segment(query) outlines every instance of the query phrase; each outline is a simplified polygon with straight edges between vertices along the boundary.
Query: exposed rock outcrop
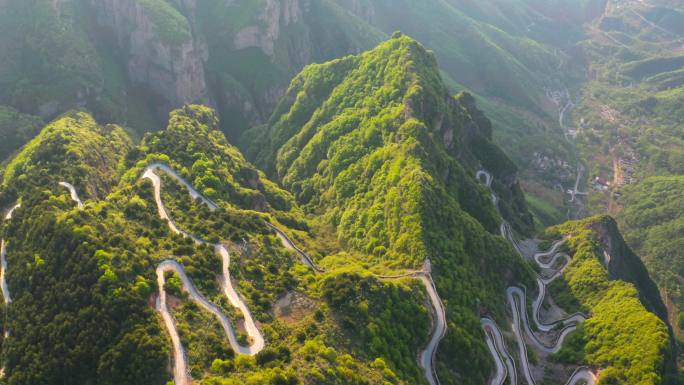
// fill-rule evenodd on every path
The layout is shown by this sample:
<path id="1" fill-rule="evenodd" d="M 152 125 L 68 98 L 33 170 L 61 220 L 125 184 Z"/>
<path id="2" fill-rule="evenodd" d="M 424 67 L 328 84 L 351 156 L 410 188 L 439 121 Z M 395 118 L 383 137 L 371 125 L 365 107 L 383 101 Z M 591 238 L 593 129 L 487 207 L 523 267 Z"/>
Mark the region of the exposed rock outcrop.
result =
<path id="1" fill-rule="evenodd" d="M 267 55 L 273 57 L 274 53 L 275 43 L 278 39 L 281 33 L 281 29 L 291 24 L 297 23 L 302 18 L 301 0 L 267 0 L 266 3 L 258 17 L 257 22 L 241 29 L 236 35 L 234 39 L 234 44 L 236 49 L 241 49 L 251 47 L 258 47 Z"/>
<path id="2" fill-rule="evenodd" d="M 605 264 L 611 279 L 619 279 L 634 284 L 639 290 L 642 301 L 647 308 L 658 315 L 662 319 L 667 322 L 667 312 L 661 298 L 657 287 L 650 277 L 642 261 L 629 247 L 624 240 L 613 218 L 607 216 L 593 224 L 592 228 L 598 235 L 600 243 L 605 252 L 603 264 Z"/>
<path id="3" fill-rule="evenodd" d="M 98 25 L 108 30 L 113 35 L 121 51 L 127 55 L 127 71 L 131 82 L 145 85 L 169 103 L 161 112 L 165 113 L 174 107 L 189 103 L 199 103 L 210 104 L 205 78 L 204 65 L 208 55 L 206 46 L 193 35 L 183 42 L 165 43 L 161 37 L 150 11 L 136 0 L 91 0 L 90 3 L 95 11 Z M 194 9 L 194 1 L 186 0 L 181 4 L 184 9 Z"/>

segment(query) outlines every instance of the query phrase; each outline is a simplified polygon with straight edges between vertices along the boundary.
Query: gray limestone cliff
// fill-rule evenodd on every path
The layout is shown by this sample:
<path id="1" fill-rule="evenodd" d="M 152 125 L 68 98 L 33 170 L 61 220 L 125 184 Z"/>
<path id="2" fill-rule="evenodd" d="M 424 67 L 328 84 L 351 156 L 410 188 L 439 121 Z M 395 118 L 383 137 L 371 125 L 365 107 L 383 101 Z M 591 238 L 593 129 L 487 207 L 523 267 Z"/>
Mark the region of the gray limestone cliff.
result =
<path id="1" fill-rule="evenodd" d="M 204 64 L 208 54 L 206 46 L 193 34 L 188 21 L 180 12 L 164 1 L 159 1 L 159 5 L 150 5 L 148 0 L 90 0 L 97 17 L 97 24 L 113 35 L 121 51 L 127 55 L 126 63 L 129 79 L 132 83 L 146 86 L 168 102 L 164 111 L 188 103 L 198 103 L 211 104 L 205 77 Z M 172 16 L 185 23 L 174 27 L 181 31 L 173 31 L 160 20 Z M 183 5 L 185 9 L 191 9 L 192 2 L 185 1 Z M 167 7 L 160 10 L 153 7 Z"/>

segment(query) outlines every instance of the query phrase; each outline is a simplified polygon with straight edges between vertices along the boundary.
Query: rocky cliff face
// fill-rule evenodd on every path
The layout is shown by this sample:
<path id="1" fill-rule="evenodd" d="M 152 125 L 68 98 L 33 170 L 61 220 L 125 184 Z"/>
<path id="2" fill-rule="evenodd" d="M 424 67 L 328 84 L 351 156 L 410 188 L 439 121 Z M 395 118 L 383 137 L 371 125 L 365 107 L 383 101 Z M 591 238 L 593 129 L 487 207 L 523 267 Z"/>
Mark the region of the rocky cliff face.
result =
<path id="1" fill-rule="evenodd" d="M 601 221 L 597 222 L 592 225 L 592 229 L 598 234 L 600 243 L 605 253 L 603 263 L 606 267 L 612 279 L 618 279 L 632 283 L 639 289 L 642 301 L 647 308 L 655 313 L 662 319 L 667 322 L 667 312 L 661 298 L 657 287 L 650 277 L 642 261 L 629 247 L 624 240 L 615 221 L 611 217 L 606 217 Z"/>
<path id="2" fill-rule="evenodd" d="M 258 47 L 268 56 L 273 57 L 275 44 L 281 33 L 281 29 L 291 24 L 297 23 L 301 19 L 302 15 L 301 0 L 267 0 L 265 4 L 257 18 L 257 22 L 241 29 L 236 35 L 234 39 L 234 44 L 236 49 L 242 49 L 252 47 Z"/>
<path id="3" fill-rule="evenodd" d="M 171 43 L 163 41 L 150 11 L 137 0 L 91 0 L 90 3 L 96 13 L 98 25 L 106 29 L 113 34 L 120 49 L 127 55 L 127 70 L 131 82 L 144 85 L 168 101 L 168 106 L 164 106 L 164 113 L 174 107 L 189 103 L 199 103 L 210 104 L 209 96 L 205 79 L 204 63 L 207 59 L 207 48 L 194 34 L 185 41 Z M 194 1 L 183 1 L 182 5 L 184 9 L 194 9 Z"/>
<path id="4" fill-rule="evenodd" d="M 231 0 L 197 2 L 197 24 L 200 28 L 209 48 L 208 68 L 212 93 L 216 98 L 216 104 L 222 115 L 230 114 L 231 119 L 223 119 L 224 129 L 231 135 L 240 135 L 246 128 L 263 123 L 268 119 L 276 104 L 287 88 L 290 79 L 307 64 L 329 60 L 372 47 L 384 38 L 384 34 L 365 25 L 357 18 L 329 1 L 309 0 L 264 0 L 258 3 Z"/>

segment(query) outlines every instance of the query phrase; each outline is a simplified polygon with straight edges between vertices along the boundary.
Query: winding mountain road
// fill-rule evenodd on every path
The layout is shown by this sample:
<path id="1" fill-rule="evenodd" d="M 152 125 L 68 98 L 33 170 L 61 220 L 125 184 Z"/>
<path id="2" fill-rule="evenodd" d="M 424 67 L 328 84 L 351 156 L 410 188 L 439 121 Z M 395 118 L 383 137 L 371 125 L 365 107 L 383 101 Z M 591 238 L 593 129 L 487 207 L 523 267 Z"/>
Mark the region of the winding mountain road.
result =
<path id="1" fill-rule="evenodd" d="M 562 271 L 572 259 L 566 254 L 557 251 L 566 240 L 555 242 L 549 251 L 535 254 L 534 259 L 540 268 L 553 271 L 552 276 L 545 278 L 538 275 L 537 282 L 539 292 L 532 306 L 533 319 L 538 329 L 542 332 L 548 333 L 562 325 L 562 329 L 551 346 L 541 341 L 531 327 L 527 315 L 527 296 L 525 290 L 514 286 L 507 288 L 506 293 L 507 301 L 513 317 L 513 331 L 518 347 L 518 354 L 525 379 L 528 385 L 536 385 L 534 377 L 530 368 L 525 337 L 532 341 L 538 349 L 546 353 L 557 353 L 562 347 L 563 341 L 571 332 L 575 330 L 578 324 L 586 320 L 586 316 L 580 313 L 573 314 L 563 319 L 549 323 L 541 322 L 539 314 L 540 309 L 546 295 L 546 286 L 562 275 Z M 487 344 L 496 364 L 496 371 L 491 381 L 491 385 L 502 385 L 507 374 L 512 385 L 517 385 L 514 365 L 508 363 L 509 355 L 504 342 L 498 343 L 496 335 L 501 333 L 496 323 L 488 318 L 482 318 L 481 323 L 486 335 Z M 597 378 L 589 368 L 579 367 L 569 378 L 565 385 L 574 385 L 580 382 L 584 382 L 588 385 L 595 385 Z M 523 254 L 509 224 L 504 220 L 500 227 L 501 235 L 511 243 L 518 253 Z M 481 182 L 484 175 L 484 184 L 491 187 L 492 177 L 488 172 L 481 170 L 475 175 Z M 559 259 L 564 259 L 565 263 L 561 269 L 553 270 Z"/>
<path id="2" fill-rule="evenodd" d="M 538 294 L 533 303 L 533 319 L 538 329 L 544 332 L 549 332 L 557 327 L 560 322 L 564 325 L 576 324 L 586 320 L 586 316 L 581 313 L 575 313 L 563 319 L 550 323 L 543 323 L 540 319 L 539 313 L 545 297 L 547 286 L 553 281 L 561 276 L 563 271 L 571 261 L 571 257 L 565 253 L 561 253 L 557 252 L 558 248 L 565 243 L 565 240 L 561 240 L 554 243 L 549 251 L 535 254 L 534 259 L 538 266 L 544 269 L 552 269 L 556 264 L 558 259 L 564 259 L 565 263 L 562 268 L 554 273 L 551 277 L 547 278 L 537 277 Z M 542 260 L 551 255 L 553 255 L 546 263 Z"/>
<path id="3" fill-rule="evenodd" d="M 512 384 L 517 384 L 517 371 L 514 360 L 508 351 L 502 334 L 495 322 L 489 318 L 484 317 L 480 321 L 484 330 L 488 348 L 495 361 L 496 367 L 496 372 L 494 376 L 491 380 L 491 385 L 503 385 L 506 378 L 510 376 Z"/>
<path id="4" fill-rule="evenodd" d="M 63 182 L 59 182 L 59 185 L 68 189 L 72 200 L 77 203 L 78 208 L 83 208 L 84 205 L 79 196 L 74 186 L 71 184 L 67 182 L 61 181 Z"/>
<path id="5" fill-rule="evenodd" d="M 289 250 L 295 251 L 300 257 L 301 262 L 310 268 L 317 272 L 321 273 L 325 272 L 325 270 L 317 266 L 309 255 L 299 248 L 294 243 L 287 234 L 280 229 L 269 222 L 265 222 L 267 226 L 274 230 L 274 231 L 281 241 L 284 247 Z"/>
<path id="6" fill-rule="evenodd" d="M 157 302 L 157 309 L 161 314 L 172 341 L 174 349 L 174 384 L 179 385 L 188 385 L 190 381 L 186 354 L 180 340 L 175 322 L 168 308 L 166 293 L 164 289 L 165 279 L 164 272 L 175 272 L 180 276 L 183 286 L 192 300 L 217 317 L 222 325 L 232 348 L 242 354 L 254 355 L 263 349 L 265 342 L 246 306 L 232 286 L 229 273 L 230 256 L 226 248 L 220 244 L 212 244 L 179 228 L 169 215 L 161 199 L 161 178 L 154 171 L 162 171 L 183 185 L 192 199 L 199 199 L 212 210 L 218 209 L 217 204 L 206 198 L 172 169 L 163 163 L 155 162 L 146 167 L 142 176 L 152 182 L 154 189 L 154 197 L 160 218 L 167 221 L 169 228 L 176 233 L 192 239 L 195 243 L 211 245 L 215 248 L 217 255 L 221 256 L 223 264 L 221 283 L 224 293 L 232 305 L 241 311 L 245 319 L 245 328 L 252 342 L 250 346 L 239 346 L 230 322 L 220 309 L 201 295 L 185 272 L 183 266 L 171 259 L 163 261 L 157 266 L 157 278 L 160 293 Z M 433 330 L 430 340 L 425 348 L 419 355 L 419 362 L 430 385 L 440 385 L 435 366 L 435 358 L 438 345 L 446 332 L 446 320 L 445 309 L 430 274 L 430 264 L 427 260 L 424 269 L 395 276 L 379 276 L 384 279 L 395 279 L 412 276 L 419 279 L 424 285 L 436 316 L 433 323 Z M 266 222 L 281 240 L 285 248 L 295 251 L 300 257 L 302 263 L 317 272 L 321 273 L 325 271 L 316 265 L 310 256 L 296 246 L 289 236 L 273 224 Z"/>
<path id="7" fill-rule="evenodd" d="M 433 320 L 432 333 L 429 341 L 424 350 L 419 353 L 419 363 L 425 374 L 427 380 L 430 385 L 440 385 L 440 383 L 435 366 L 436 358 L 436 354 L 439 343 L 446 333 L 446 313 L 444 305 L 439 295 L 431 275 L 431 264 L 428 258 L 426 259 L 422 270 L 410 271 L 402 274 L 394 275 L 378 275 L 377 277 L 381 279 L 399 279 L 409 277 L 417 278 L 424 284 L 428 297 L 433 308 L 433 312 L 435 316 Z"/>
<path id="8" fill-rule="evenodd" d="M 439 343 L 446 333 L 446 317 L 445 308 L 442 302 L 429 272 L 427 272 L 419 276 L 419 278 L 425 286 L 436 317 L 433 322 L 433 331 L 429 343 L 420 355 L 420 365 L 424 370 L 427 379 L 430 385 L 439 385 L 440 383 L 436 370 L 435 365 L 437 348 Z"/>
<path id="9" fill-rule="evenodd" d="M 202 195 L 173 170 L 164 164 L 158 163 L 153 163 L 146 168 L 142 176 L 152 182 L 154 189 L 154 196 L 160 218 L 166 220 L 171 231 L 189 238 L 197 244 L 213 246 L 217 255 L 221 257 L 222 263 L 222 273 L 220 279 L 221 289 L 233 307 L 237 308 L 243 314 L 245 330 L 252 343 L 248 346 L 243 346 L 239 344 L 234 330 L 230 322 L 217 306 L 209 302 L 202 296 L 188 277 L 182 265 L 171 259 L 163 261 L 157 266 L 157 273 L 159 289 L 159 297 L 157 309 L 161 313 L 166 327 L 171 337 L 174 348 L 174 381 L 176 385 L 188 385 L 190 380 L 187 368 L 187 358 L 180 341 L 175 323 L 166 302 L 165 282 L 164 273 L 169 271 L 177 273 L 180 277 L 184 288 L 189 294 L 191 299 L 203 308 L 217 317 L 221 324 L 233 350 L 238 353 L 250 355 L 255 355 L 264 348 L 265 342 L 248 308 L 233 287 L 229 272 L 230 256 L 227 249 L 220 243 L 213 244 L 180 229 L 170 217 L 161 199 L 161 178 L 154 171 L 159 170 L 174 178 L 186 188 L 191 198 L 199 199 L 211 209 L 217 209 L 217 205 Z"/>
<path id="10" fill-rule="evenodd" d="M 0 285 L 2 292 L 4 300 L 5 306 L 9 305 L 12 301 L 10 291 L 6 279 L 7 261 L 6 254 L 7 256 L 6 243 L 4 237 L 0 243 Z M 20 202 L 8 210 L 4 218 L 6 221 L 11 220 L 14 212 L 17 208 L 21 207 Z"/>

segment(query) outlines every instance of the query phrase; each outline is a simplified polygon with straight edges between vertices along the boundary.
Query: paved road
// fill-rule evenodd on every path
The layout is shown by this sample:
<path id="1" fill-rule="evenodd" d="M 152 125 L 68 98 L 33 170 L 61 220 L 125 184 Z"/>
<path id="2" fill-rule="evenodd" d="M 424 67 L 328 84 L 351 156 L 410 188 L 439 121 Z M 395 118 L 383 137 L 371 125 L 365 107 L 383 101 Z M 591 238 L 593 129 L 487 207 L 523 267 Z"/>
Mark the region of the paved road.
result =
<path id="1" fill-rule="evenodd" d="M 151 164 L 146 167 L 145 172 L 158 170 L 163 172 L 170 176 L 183 185 L 187 189 L 190 196 L 194 199 L 199 199 L 212 210 L 214 210 L 218 208 L 217 204 L 211 200 L 205 197 L 200 193 L 188 182 L 182 177 L 176 173 L 176 171 L 171 168 L 167 165 L 159 162 L 156 162 Z"/>
<path id="2" fill-rule="evenodd" d="M 430 340 L 425 348 L 419 355 L 419 363 L 430 385 L 439 385 L 440 383 L 435 366 L 436 354 L 439 343 L 446 333 L 446 317 L 445 308 L 440 296 L 432 279 L 430 262 L 426 259 L 422 270 L 415 270 L 395 275 L 378 275 L 377 277 L 381 279 L 398 279 L 410 277 L 419 279 L 424 285 L 435 315 Z"/>
<path id="3" fill-rule="evenodd" d="M 585 170 L 583 165 L 580 163 L 578 163 L 577 168 L 577 175 L 574 187 L 570 194 L 571 194 L 571 197 L 570 202 L 574 202 L 576 200 L 576 196 L 579 195 L 588 195 L 588 193 L 586 192 L 580 192 L 579 189 L 579 184 Z"/>
<path id="4" fill-rule="evenodd" d="M 67 182 L 59 182 L 59 185 L 64 187 L 68 189 L 72 200 L 77 203 L 78 208 L 83 208 L 84 205 L 79 196 L 74 186 L 71 184 Z"/>
<path id="5" fill-rule="evenodd" d="M 518 354 L 525 379 L 528 385 L 536 385 L 530 366 L 527 354 L 527 346 L 525 336 L 534 343 L 538 349 L 547 353 L 554 353 L 559 351 L 565 338 L 586 318 L 583 314 L 577 313 L 563 319 L 548 324 L 540 321 L 539 312 L 546 293 L 546 286 L 551 282 L 562 275 L 562 271 L 571 260 L 567 254 L 558 252 L 559 247 L 566 241 L 562 240 L 554 243 L 550 251 L 535 254 L 534 260 L 542 269 L 553 270 L 559 259 L 564 259 L 565 263 L 561 269 L 554 271 L 550 277 L 537 277 L 537 282 L 539 294 L 533 303 L 533 318 L 538 329 L 543 332 L 549 332 L 560 325 L 564 325 L 554 344 L 550 346 L 541 341 L 531 327 L 527 315 L 527 298 L 525 290 L 515 287 L 509 287 L 506 291 L 507 302 L 510 307 L 513 318 L 513 331 L 518 347 Z M 511 369 L 508 362 L 505 369 L 503 360 L 510 356 L 507 351 L 504 343 L 499 344 L 495 335 L 502 334 L 495 322 L 487 318 L 482 318 L 481 323 L 485 332 L 488 347 L 495 361 L 496 371 L 491 381 L 492 385 L 502 385 L 507 373 L 512 385 L 518 385 L 515 369 Z M 591 370 L 585 367 L 580 367 L 572 375 L 565 385 L 574 385 L 580 382 L 584 382 L 588 385 L 595 385 L 597 379 Z M 504 220 L 500 227 L 501 235 L 511 243 L 518 253 L 522 254 L 518 243 L 509 224 Z M 486 186 L 491 186 L 492 178 L 488 172 L 481 170 L 476 174 L 479 181 L 483 175 Z M 575 193 L 578 184 L 576 182 Z"/>
<path id="6" fill-rule="evenodd" d="M 5 240 L 3 238 L 0 244 L 0 285 L 2 292 L 5 304 L 7 305 L 12 302 L 11 295 L 6 279 L 7 262 L 6 255 L 7 253 Z M 7 212 L 4 218 L 7 221 L 11 219 L 14 212 L 17 208 L 21 207 L 21 204 L 17 204 L 11 208 Z"/>
<path id="7" fill-rule="evenodd" d="M 321 273 L 325 270 L 316 265 L 311 257 L 306 253 L 294 244 L 294 243 L 288 235 L 280 229 L 272 224 L 266 221 L 266 225 L 273 229 L 283 245 L 283 246 L 289 250 L 295 251 L 300 257 L 301 262 L 307 266 L 315 271 Z"/>
<path id="8" fill-rule="evenodd" d="M 167 306 L 167 296 L 166 292 L 163 288 L 165 283 L 164 270 L 163 265 L 170 261 L 164 261 L 157 269 L 157 280 L 160 291 L 157 299 L 156 308 L 160 313 L 171 339 L 174 350 L 174 385 L 189 385 L 189 371 L 187 367 L 187 360 L 186 353 L 181 343 L 175 322 Z"/>
<path id="9" fill-rule="evenodd" d="M 246 332 L 252 343 L 248 346 L 243 346 L 238 343 L 234 330 L 229 320 L 216 305 L 210 303 L 200 294 L 187 276 L 183 266 L 172 260 L 165 260 L 157 267 L 157 272 L 159 288 L 159 304 L 158 309 L 161 313 L 172 340 L 174 348 L 174 380 L 176 385 L 185 385 L 191 382 L 187 370 L 187 358 L 179 339 L 175 323 L 166 305 L 166 293 L 164 289 L 164 272 L 173 271 L 180 275 L 184 287 L 194 301 L 217 317 L 221 323 L 223 327 L 232 349 L 240 354 L 255 355 L 265 347 L 265 341 L 254 320 L 249 310 L 232 285 L 229 269 L 230 263 L 230 256 L 226 248 L 221 243 L 213 244 L 180 229 L 170 217 L 161 199 L 161 178 L 153 171 L 158 170 L 164 172 L 185 186 L 190 196 L 194 199 L 199 199 L 213 210 L 217 208 L 216 204 L 203 196 L 173 170 L 167 166 L 160 163 L 153 163 L 146 168 L 142 176 L 152 182 L 154 189 L 154 196 L 160 218 L 166 220 L 171 231 L 192 239 L 195 243 L 213 246 L 217 255 L 221 257 L 222 263 L 222 273 L 220 278 L 221 288 L 231 305 L 240 310 L 243 315 Z"/>
<path id="10" fill-rule="evenodd" d="M 576 313 L 557 321 L 550 323 L 544 323 L 540 320 L 539 313 L 547 291 L 547 286 L 553 281 L 561 276 L 563 271 L 571 261 L 571 257 L 565 253 L 557 251 L 560 246 L 565 243 L 565 240 L 561 240 L 554 243 L 549 251 L 535 254 L 534 257 L 535 262 L 543 269 L 552 269 L 560 258 L 566 261 L 563 267 L 555 272 L 552 276 L 547 278 L 537 277 L 538 294 L 533 303 L 533 319 L 538 329 L 544 332 L 549 332 L 558 327 L 558 324 L 569 325 L 580 323 L 586 320 L 586 316 L 581 313 Z M 543 260 L 550 256 L 553 256 L 545 262 Z"/>
<path id="11" fill-rule="evenodd" d="M 420 355 L 420 364 L 430 385 L 439 385 L 440 383 L 435 367 L 435 361 L 437 349 L 439 343 L 446 333 L 446 320 L 445 309 L 429 272 L 418 276 L 425 286 L 436 317 L 433 323 L 433 331 L 429 343 Z"/>
<path id="12" fill-rule="evenodd" d="M 476 172 L 476 177 L 478 181 L 483 182 L 485 186 L 489 188 L 490 188 L 492 183 L 493 179 L 492 175 L 488 172 L 483 170 L 480 170 Z M 482 177 L 485 177 L 484 182 L 482 179 Z"/>
<path id="13" fill-rule="evenodd" d="M 492 385 L 503 385 L 506 378 L 510 376 L 512 384 L 517 384 L 517 371 L 514 360 L 509 352 L 502 334 L 495 322 L 487 317 L 480 320 L 485 333 L 486 341 L 491 354 L 494 358 L 496 366 L 496 372 L 490 383 Z"/>

